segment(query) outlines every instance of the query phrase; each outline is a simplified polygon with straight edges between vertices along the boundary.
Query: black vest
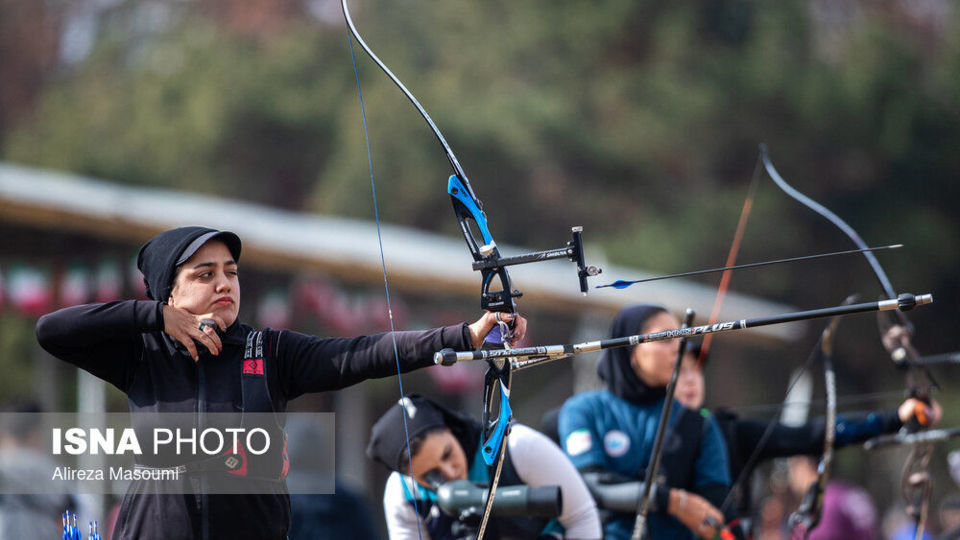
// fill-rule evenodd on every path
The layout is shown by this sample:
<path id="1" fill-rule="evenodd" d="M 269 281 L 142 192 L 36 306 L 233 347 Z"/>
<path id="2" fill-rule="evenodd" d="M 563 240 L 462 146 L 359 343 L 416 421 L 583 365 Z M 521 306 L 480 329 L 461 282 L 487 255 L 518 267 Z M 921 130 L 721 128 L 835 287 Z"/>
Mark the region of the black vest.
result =
<path id="1" fill-rule="evenodd" d="M 696 462 L 699 456 L 702 438 L 707 425 L 705 419 L 699 411 L 682 408 L 676 423 L 669 431 L 664 440 L 663 452 L 660 465 L 659 475 L 664 477 L 668 486 L 688 486 L 693 485 L 696 475 Z"/>
<path id="2" fill-rule="evenodd" d="M 271 441 L 268 451 L 259 454 L 248 451 L 244 446 L 244 437 L 239 437 L 236 449 L 230 442 L 224 452 L 219 455 L 186 463 L 175 467 L 186 473 L 204 473 L 209 483 L 206 489 L 216 492 L 237 492 L 229 485 L 240 479 L 274 482 L 284 482 L 289 470 L 286 433 L 283 428 L 284 416 L 274 410 L 267 382 L 265 365 L 273 360 L 275 332 L 251 331 L 246 336 L 243 358 L 237 368 L 241 384 L 240 414 L 238 419 L 231 418 L 229 422 L 247 430 L 260 428 L 268 433 Z M 137 466 L 149 470 L 155 467 Z M 255 421 L 253 413 L 258 413 Z"/>
<path id="3" fill-rule="evenodd" d="M 289 462 L 286 433 L 283 428 L 283 414 L 274 410 L 266 378 L 265 364 L 272 361 L 275 333 L 271 332 L 264 348 L 264 331 L 251 331 L 247 336 L 241 368 L 241 389 L 242 393 L 241 414 L 241 427 L 248 428 L 252 425 L 246 413 L 270 413 L 272 422 L 259 422 L 257 427 L 262 427 L 270 433 L 271 441 L 282 441 L 271 445 L 271 450 L 261 455 L 246 452 L 241 444 L 238 454 L 234 456 L 241 461 L 240 465 L 226 472 L 230 474 L 268 480 L 283 481 L 289 472 Z"/>

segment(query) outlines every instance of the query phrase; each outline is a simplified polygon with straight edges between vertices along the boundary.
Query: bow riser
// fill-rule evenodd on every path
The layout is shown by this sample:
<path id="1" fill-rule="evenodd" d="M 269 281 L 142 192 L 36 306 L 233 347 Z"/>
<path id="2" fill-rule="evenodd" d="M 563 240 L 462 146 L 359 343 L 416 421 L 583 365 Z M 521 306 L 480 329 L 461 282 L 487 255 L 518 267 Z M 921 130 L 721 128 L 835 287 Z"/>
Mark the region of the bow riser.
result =
<path id="1" fill-rule="evenodd" d="M 820 522 L 822 515 L 823 503 L 833 459 L 836 429 L 836 379 L 833 363 L 833 343 L 841 316 L 835 316 L 821 334 L 815 354 L 820 357 L 823 365 L 826 402 L 824 445 L 822 455 L 817 468 L 818 478 L 810 487 L 801 504 L 788 520 L 791 530 L 799 526 L 804 527 L 804 538 L 807 538 Z M 859 295 L 851 295 L 846 298 L 842 305 L 849 305 L 858 300 Z"/>
<path id="2" fill-rule="evenodd" d="M 489 466 L 493 465 L 499 453 L 499 449 L 509 430 L 509 422 L 512 417 L 512 409 L 509 402 L 511 376 L 509 363 L 505 363 L 505 367 L 488 371 L 484 393 L 484 402 L 490 405 L 483 412 L 482 423 L 484 427 L 485 436 L 481 446 L 481 453 L 485 462 Z M 494 415 L 493 406 L 493 395 L 498 387 L 499 391 L 499 411 Z M 489 431 L 489 438 L 485 435 Z"/>
<path id="3" fill-rule="evenodd" d="M 482 540 L 491 513 L 502 468 L 506 453 L 507 438 L 509 434 L 512 409 L 509 402 L 512 379 L 512 366 L 510 361 L 501 361 L 489 360 L 485 378 L 482 420 L 481 454 L 487 467 L 496 464 L 489 488 L 484 511 L 478 531 L 477 539 Z M 499 398 L 499 410 L 494 421 L 490 419 L 494 416 L 494 394 Z M 509 341 L 503 340 L 503 346 L 509 348 Z M 497 328 L 502 332 L 507 332 L 502 328 Z M 503 322 L 500 326 L 506 326 Z"/>

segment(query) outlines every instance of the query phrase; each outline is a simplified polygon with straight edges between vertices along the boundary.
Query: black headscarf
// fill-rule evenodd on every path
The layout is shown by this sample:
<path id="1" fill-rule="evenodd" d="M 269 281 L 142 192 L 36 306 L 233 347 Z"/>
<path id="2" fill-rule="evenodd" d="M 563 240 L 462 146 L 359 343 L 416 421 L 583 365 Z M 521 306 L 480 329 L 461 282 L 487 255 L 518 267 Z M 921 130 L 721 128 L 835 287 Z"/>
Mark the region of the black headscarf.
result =
<path id="1" fill-rule="evenodd" d="M 598 375 L 607 385 L 609 391 L 616 396 L 627 401 L 640 404 L 649 403 L 664 398 L 666 393 L 664 387 L 650 387 L 637 376 L 630 361 L 634 347 L 604 349 L 598 367 Z M 640 333 L 645 322 L 652 317 L 667 310 L 663 306 L 647 304 L 637 304 L 622 309 L 612 321 L 609 338 L 624 337 Z"/>
<path id="2" fill-rule="evenodd" d="M 225 243 L 235 262 L 239 261 L 241 250 L 241 242 L 238 236 L 231 232 L 193 226 L 172 229 L 159 234 L 146 243 L 139 252 L 137 263 L 138 269 L 143 273 L 147 296 L 152 299 L 164 302 L 169 298 L 176 272 L 176 268 L 187 260 L 204 244 L 213 238 L 217 238 Z"/>
<path id="3" fill-rule="evenodd" d="M 462 446 L 469 465 L 480 443 L 481 427 L 479 423 L 467 416 L 448 409 L 418 394 L 410 394 L 401 400 L 399 405 L 392 406 L 372 427 L 370 441 L 366 449 L 366 456 L 384 465 L 391 470 L 401 472 L 408 468 L 408 464 L 403 458 L 404 451 L 407 447 L 407 437 L 412 440 L 417 436 L 439 427 L 447 427 Z M 404 429 L 404 415 L 406 419 L 406 433 Z"/>

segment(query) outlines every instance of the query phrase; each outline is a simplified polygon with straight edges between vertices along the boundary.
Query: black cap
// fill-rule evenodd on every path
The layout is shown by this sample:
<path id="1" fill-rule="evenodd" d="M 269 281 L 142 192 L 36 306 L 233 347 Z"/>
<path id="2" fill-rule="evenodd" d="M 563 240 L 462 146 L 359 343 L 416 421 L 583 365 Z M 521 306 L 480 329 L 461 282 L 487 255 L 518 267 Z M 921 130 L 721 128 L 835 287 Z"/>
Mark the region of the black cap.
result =
<path id="1" fill-rule="evenodd" d="M 432 401 L 420 395 L 411 394 L 399 400 L 398 404 L 391 407 L 374 425 L 371 430 L 371 438 L 366 449 L 367 456 L 394 471 L 404 471 L 407 464 L 402 462 L 403 452 L 406 448 L 408 438 L 413 439 L 421 434 L 446 425 L 444 412 Z"/>
<path id="2" fill-rule="evenodd" d="M 239 261 L 242 245 L 239 237 L 231 232 L 193 226 L 172 229 L 159 234 L 146 243 L 140 250 L 137 261 L 138 269 L 143 273 L 147 296 L 153 300 L 166 301 L 169 296 L 177 268 L 197 252 L 204 244 L 213 239 L 218 239 L 226 245 L 235 262 Z"/>

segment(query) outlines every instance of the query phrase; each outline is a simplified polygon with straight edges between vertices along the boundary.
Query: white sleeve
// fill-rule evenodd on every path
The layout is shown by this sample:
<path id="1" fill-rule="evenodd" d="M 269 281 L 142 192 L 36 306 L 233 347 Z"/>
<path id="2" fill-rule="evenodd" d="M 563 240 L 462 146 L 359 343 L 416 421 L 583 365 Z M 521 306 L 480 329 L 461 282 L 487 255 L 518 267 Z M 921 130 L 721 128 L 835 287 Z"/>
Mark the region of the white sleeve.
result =
<path id="1" fill-rule="evenodd" d="M 518 475 L 525 484 L 531 486 L 560 485 L 562 500 L 562 513 L 558 519 L 565 528 L 565 539 L 598 539 L 602 537 L 601 525 L 596 505 L 579 473 L 560 448 L 546 436 L 522 424 L 514 424 L 508 438 L 508 446 L 510 457 Z"/>
<path id="2" fill-rule="evenodd" d="M 390 540 L 429 540 L 429 533 L 420 525 L 418 517 L 412 505 L 406 500 L 404 487 L 402 481 L 408 482 L 408 487 L 412 486 L 412 479 L 394 471 L 389 477 L 385 486 L 383 498 L 384 513 Z"/>

